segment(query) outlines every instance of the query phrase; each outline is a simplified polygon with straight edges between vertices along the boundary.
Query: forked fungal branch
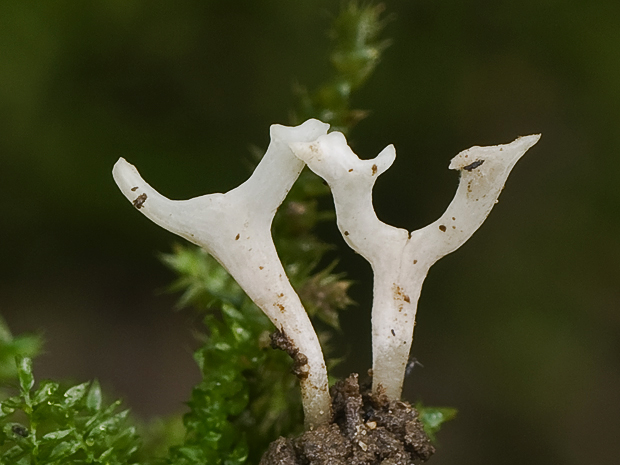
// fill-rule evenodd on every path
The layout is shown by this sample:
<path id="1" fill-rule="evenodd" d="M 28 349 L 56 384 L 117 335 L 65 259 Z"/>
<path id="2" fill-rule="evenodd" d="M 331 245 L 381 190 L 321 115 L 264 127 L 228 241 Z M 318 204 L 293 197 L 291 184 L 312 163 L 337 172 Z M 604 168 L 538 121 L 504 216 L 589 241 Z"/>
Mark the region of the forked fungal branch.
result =
<path id="1" fill-rule="evenodd" d="M 249 296 L 289 340 L 290 350 L 308 362 L 298 368 L 306 426 L 312 429 L 331 420 L 331 406 L 325 362 L 317 336 L 297 294 L 289 283 L 272 241 L 270 229 L 276 211 L 306 164 L 329 184 L 334 198 L 338 226 L 346 242 L 369 261 L 374 273 L 372 321 L 373 361 L 373 391 L 385 393 L 389 399 L 399 399 L 412 340 L 418 301 L 423 282 L 431 265 L 463 244 L 480 226 L 496 202 L 510 171 L 523 154 L 539 140 L 540 134 L 522 137 L 507 145 L 469 148 L 453 158 L 449 167 L 461 171 L 460 181 L 455 197 L 438 221 L 412 233 L 386 224 L 377 219 L 372 202 L 372 190 L 377 177 L 388 169 L 395 160 L 395 148 L 390 144 L 373 160 L 360 160 L 348 145 L 344 135 L 338 132 L 326 134 L 330 126 L 317 120 L 309 120 L 297 127 L 270 126 L 271 141 L 265 155 L 247 181 L 225 194 L 216 193 L 182 201 L 173 201 L 161 195 L 145 182 L 134 167 L 121 158 L 114 166 L 113 176 L 120 189 L 136 208 L 160 226 L 202 247 L 224 266 Z"/>
<path id="2" fill-rule="evenodd" d="M 540 134 L 521 137 L 509 144 L 485 147 L 476 146 L 462 152 L 453 158 L 449 167 L 460 171 L 460 183 L 454 198 L 443 215 L 435 222 L 421 229 L 411 232 L 385 224 L 377 218 L 372 203 L 372 190 L 377 177 L 391 166 L 395 158 L 395 148 L 390 144 L 373 160 L 362 160 L 350 149 L 343 134 L 334 131 L 311 142 L 297 142 L 290 144 L 293 152 L 329 184 L 334 200 L 339 229 L 348 245 L 370 262 L 374 273 L 372 318 L 373 380 L 373 392 L 383 391 L 391 399 L 399 399 L 412 341 L 418 300 L 423 282 L 431 265 L 463 244 L 485 220 L 499 196 L 511 169 L 524 153 L 539 140 Z"/>
<path id="3" fill-rule="evenodd" d="M 309 142 L 326 133 L 330 126 L 317 120 L 309 120 L 296 128 L 272 124 L 270 129 L 271 141 L 266 153 L 249 179 L 238 187 L 224 194 L 217 193 L 180 201 L 173 201 L 159 194 L 142 179 L 135 167 L 121 158 L 114 166 L 113 175 L 117 185 L 134 206 L 155 223 L 205 249 L 230 273 L 253 301 L 258 305 L 274 324 L 307 359 L 306 367 L 298 367 L 303 373 L 300 380 L 306 425 L 311 428 L 331 420 L 331 406 L 326 368 L 321 348 L 316 334 L 298 296 L 290 284 L 278 256 L 271 237 L 271 224 L 277 209 L 304 167 L 304 163 L 292 154 L 288 144 L 292 142 Z"/>

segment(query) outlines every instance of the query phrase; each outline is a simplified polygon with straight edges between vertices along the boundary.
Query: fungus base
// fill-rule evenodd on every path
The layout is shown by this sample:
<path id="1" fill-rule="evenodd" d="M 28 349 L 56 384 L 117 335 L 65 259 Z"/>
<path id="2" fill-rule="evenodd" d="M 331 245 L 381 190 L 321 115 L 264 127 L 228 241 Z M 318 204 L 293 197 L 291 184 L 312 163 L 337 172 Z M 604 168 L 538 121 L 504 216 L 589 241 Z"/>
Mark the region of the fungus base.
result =
<path id="1" fill-rule="evenodd" d="M 369 389 L 360 390 L 357 374 L 352 374 L 346 379 L 337 383 L 331 390 L 334 419 L 331 423 L 306 432 L 299 437 L 292 439 L 280 438 L 272 443 L 261 459 L 260 465 L 406 465 L 419 464 L 428 460 L 435 451 L 418 418 L 418 412 L 406 402 L 398 401 L 390 401 L 384 396 L 371 394 Z"/>

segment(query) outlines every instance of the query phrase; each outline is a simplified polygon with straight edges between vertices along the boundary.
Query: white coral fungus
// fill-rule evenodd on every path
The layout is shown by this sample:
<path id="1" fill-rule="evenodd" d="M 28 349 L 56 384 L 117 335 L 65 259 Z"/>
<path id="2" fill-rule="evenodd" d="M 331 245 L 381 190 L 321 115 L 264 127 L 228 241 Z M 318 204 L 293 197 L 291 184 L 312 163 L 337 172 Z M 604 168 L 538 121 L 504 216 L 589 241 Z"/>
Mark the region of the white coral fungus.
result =
<path id="1" fill-rule="evenodd" d="M 395 148 L 390 144 L 373 160 L 362 160 L 350 149 L 343 134 L 336 132 L 326 134 L 329 126 L 317 120 L 309 120 L 297 127 L 271 125 L 271 142 L 265 155 L 250 178 L 243 184 L 225 194 L 212 194 L 182 201 L 174 201 L 162 196 L 145 182 L 134 167 L 121 158 L 114 167 L 113 174 L 118 186 L 135 207 L 157 224 L 204 248 L 224 266 L 250 297 L 288 338 L 294 349 L 307 358 L 307 365 L 296 368 L 303 374 L 300 378 L 306 425 L 311 428 L 331 421 L 331 408 L 326 369 L 318 339 L 298 296 L 290 285 L 271 238 L 270 227 L 276 211 L 300 173 L 305 163 L 329 184 L 334 198 L 338 226 L 346 242 L 369 261 L 374 273 L 372 321 L 373 359 L 373 392 L 384 393 L 391 399 L 399 399 L 412 340 L 418 301 L 423 282 L 431 265 L 463 244 L 481 225 L 497 200 L 511 169 L 524 153 L 539 140 L 540 134 L 522 137 L 507 145 L 469 148 L 453 158 L 449 167 L 461 171 L 460 183 L 454 198 L 443 215 L 432 224 L 412 232 L 385 224 L 377 218 L 372 203 L 372 190 L 377 177 L 388 169 L 395 160 Z"/>
<path id="2" fill-rule="evenodd" d="M 540 135 L 522 136 L 510 144 L 486 147 L 473 147 L 458 154 L 448 167 L 461 171 L 460 183 L 454 198 L 443 215 L 435 222 L 419 230 L 411 232 L 385 224 L 378 219 L 372 206 L 372 191 L 376 178 L 391 166 L 395 158 L 395 148 L 390 144 L 373 160 L 362 160 L 350 149 L 343 134 L 334 132 L 320 137 L 315 141 L 291 143 L 293 152 L 329 184 L 334 198 L 338 227 L 348 245 L 370 262 L 374 273 L 372 323 L 373 359 L 373 392 L 384 392 L 391 399 L 399 399 L 412 341 L 418 300 L 423 282 L 431 265 L 439 259 L 460 247 L 481 225 L 496 202 L 510 171 L 522 155 L 539 140 Z"/>
<path id="3" fill-rule="evenodd" d="M 303 168 L 304 163 L 294 156 L 288 144 L 292 142 L 311 142 L 327 132 L 329 126 L 317 120 L 310 120 L 297 127 L 270 126 L 271 141 L 266 153 L 250 178 L 240 186 L 224 194 L 217 193 L 180 201 L 173 201 L 159 194 L 142 179 L 135 167 L 120 158 L 113 168 L 113 177 L 124 195 L 147 217 L 162 227 L 202 247 L 223 265 L 249 296 L 307 359 L 307 366 L 298 368 L 306 372 L 300 378 L 306 425 L 311 428 L 331 420 L 331 408 L 326 369 L 319 341 L 299 298 L 290 284 L 274 247 L 270 230 L 275 213 Z"/>

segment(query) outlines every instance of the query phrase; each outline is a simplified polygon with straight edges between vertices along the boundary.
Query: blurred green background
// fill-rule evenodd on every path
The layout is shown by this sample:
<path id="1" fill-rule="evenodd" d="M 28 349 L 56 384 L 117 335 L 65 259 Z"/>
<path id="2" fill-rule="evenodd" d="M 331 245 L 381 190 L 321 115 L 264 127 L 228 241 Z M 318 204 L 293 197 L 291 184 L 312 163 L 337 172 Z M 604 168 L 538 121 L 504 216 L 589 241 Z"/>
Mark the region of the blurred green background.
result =
<path id="1" fill-rule="evenodd" d="M 620 172 L 620 1 L 604 0 L 587 2 L 448 0 L 387 0 L 387 15 L 394 15 L 384 34 L 393 40 L 375 74 L 353 100 L 356 107 L 373 110 L 352 132 L 349 140 L 361 157 L 374 157 L 388 143 L 396 144 L 398 161 L 377 183 L 374 200 L 381 220 L 414 230 L 435 220 L 452 199 L 458 175 L 446 169 L 451 157 L 471 146 L 507 143 L 520 135 L 542 132 L 542 140 L 519 162 L 489 220 L 466 245 L 431 268 L 420 302 L 413 354 L 424 364 L 407 380 L 406 399 L 458 407 L 460 416 L 440 433 L 440 451 L 431 461 L 437 464 L 616 464 L 620 453 Z M 295 82 L 314 88 L 329 77 L 327 28 L 339 2 L 324 0 L 293 1 L 187 0 L 166 3 L 141 0 L 104 0 L 92 2 L 3 0 L 0 4 L 0 310 L 15 332 L 43 332 L 47 352 L 36 361 L 37 377 L 73 378 L 80 381 L 96 377 L 144 418 L 179 412 L 199 374 L 191 358 L 193 317 L 190 312 L 173 313 L 175 297 L 162 292 L 173 276 L 156 258 L 179 240 L 135 212 L 113 183 L 110 169 L 120 155 L 139 167 L 145 178 L 168 197 L 181 198 L 231 189 L 248 176 L 252 146 L 267 147 L 269 124 L 289 122 Z M 342 350 L 352 355 L 339 372 L 366 371 L 370 363 L 370 320 L 371 274 L 367 263 L 347 249 L 331 224 L 321 234 L 342 247 L 341 266 L 357 281 L 352 294 L 360 304 L 343 315 Z"/>

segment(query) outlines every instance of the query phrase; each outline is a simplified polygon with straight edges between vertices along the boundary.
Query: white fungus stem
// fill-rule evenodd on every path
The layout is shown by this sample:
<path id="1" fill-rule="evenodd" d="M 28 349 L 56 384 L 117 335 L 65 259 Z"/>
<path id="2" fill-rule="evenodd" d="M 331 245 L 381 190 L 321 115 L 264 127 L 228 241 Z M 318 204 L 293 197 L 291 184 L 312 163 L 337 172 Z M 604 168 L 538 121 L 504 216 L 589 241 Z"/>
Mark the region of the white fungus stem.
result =
<path id="1" fill-rule="evenodd" d="M 134 167 L 121 158 L 114 166 L 113 177 L 124 195 L 147 217 L 162 227 L 205 249 L 231 274 L 248 295 L 264 312 L 278 329 L 284 332 L 296 349 L 307 358 L 307 366 L 297 367 L 303 374 L 300 378 L 306 425 L 311 428 L 330 421 L 331 406 L 326 368 L 319 341 L 299 298 L 288 280 L 273 243 L 270 230 L 274 215 L 305 165 L 291 153 L 288 143 L 295 141 L 311 141 L 326 133 L 329 126 L 317 120 L 310 120 L 297 127 L 270 126 L 271 141 L 266 153 L 250 178 L 240 186 L 224 194 L 217 193 L 180 201 L 173 201 L 161 195 L 145 182 Z"/>
<path id="2" fill-rule="evenodd" d="M 391 400 L 400 398 L 405 371 L 412 342 L 418 300 L 424 279 L 430 267 L 440 258 L 460 247 L 480 226 L 496 202 L 511 169 L 522 155 L 539 140 L 539 135 L 521 137 L 510 144 L 490 147 L 473 147 L 460 153 L 452 161 L 449 168 L 461 171 L 461 179 L 454 199 L 440 219 L 426 227 L 411 233 L 385 224 L 377 218 L 372 205 L 372 190 L 377 177 L 391 166 L 395 158 L 394 146 L 387 146 L 374 160 L 360 160 L 347 145 L 345 137 L 340 133 L 334 132 L 309 143 L 298 142 L 290 145 L 294 153 L 329 184 L 333 194 L 339 228 L 346 242 L 357 252 L 369 261 L 374 272 L 372 324 L 373 358 L 373 393 L 384 392 Z"/>

